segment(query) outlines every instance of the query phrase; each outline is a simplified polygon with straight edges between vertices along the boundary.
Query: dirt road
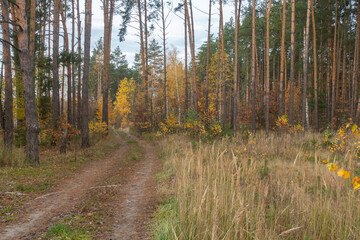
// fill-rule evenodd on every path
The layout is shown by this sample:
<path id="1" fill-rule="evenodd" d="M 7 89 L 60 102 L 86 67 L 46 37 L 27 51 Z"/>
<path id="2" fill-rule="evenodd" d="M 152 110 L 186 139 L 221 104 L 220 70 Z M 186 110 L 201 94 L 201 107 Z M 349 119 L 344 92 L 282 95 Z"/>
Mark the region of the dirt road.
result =
<path id="1" fill-rule="evenodd" d="M 134 140 L 138 141 L 139 145 L 143 150 L 143 157 L 137 161 L 128 168 L 123 168 L 119 167 L 119 158 L 124 158 L 128 155 L 129 149 L 128 143 L 119 138 L 120 144 L 119 148 L 112 153 L 109 157 L 91 162 L 85 166 L 55 188 L 53 192 L 37 198 L 28 203 L 23 207 L 22 212 L 18 217 L 19 221 L 3 226 L 0 230 L 0 240 L 19 239 L 35 239 L 40 238 L 45 231 L 55 222 L 61 217 L 73 211 L 89 190 L 100 185 L 103 179 L 110 175 L 115 176 L 117 174 L 121 175 L 124 180 L 123 184 L 117 188 L 115 197 L 111 201 L 111 208 L 114 213 L 111 219 L 112 228 L 111 231 L 103 236 L 95 236 L 99 239 L 148 239 L 149 236 L 147 227 L 152 213 L 155 208 L 155 200 L 156 195 L 155 184 L 155 176 L 157 169 L 157 158 L 155 153 L 151 146 L 145 142 L 130 136 Z"/>

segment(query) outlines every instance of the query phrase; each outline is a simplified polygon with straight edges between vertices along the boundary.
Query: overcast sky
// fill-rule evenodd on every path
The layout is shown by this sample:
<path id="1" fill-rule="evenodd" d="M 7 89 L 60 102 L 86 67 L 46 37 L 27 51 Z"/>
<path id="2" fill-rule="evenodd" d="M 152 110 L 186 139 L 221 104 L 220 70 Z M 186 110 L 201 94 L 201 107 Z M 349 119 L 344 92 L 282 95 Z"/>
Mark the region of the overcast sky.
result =
<path id="1" fill-rule="evenodd" d="M 118 32 L 121 22 L 121 17 L 115 15 L 113 23 L 112 40 L 112 50 L 119 46 L 122 52 L 125 54 L 130 66 L 133 64 L 135 54 L 138 53 L 140 48 L 139 43 L 139 37 L 136 29 L 128 26 L 128 32 L 123 43 L 119 41 Z M 200 47 L 203 42 L 207 40 L 208 15 L 207 14 L 209 9 L 208 0 L 193 0 L 194 23 L 195 31 L 195 38 L 196 48 Z M 167 49 L 176 48 L 180 54 L 180 58 L 184 58 L 184 29 L 183 20 L 171 12 L 169 16 L 170 25 L 167 31 Z M 92 36 L 91 44 L 93 49 L 95 47 L 95 43 L 103 36 L 103 31 L 104 27 L 103 20 L 102 2 L 99 0 L 93 0 Z M 218 3 L 212 6 L 212 33 L 218 33 L 219 15 L 219 5 Z M 223 6 L 224 16 L 224 21 L 227 21 L 234 15 L 233 10 L 234 4 L 232 0 L 230 0 L 228 5 Z M 149 39 L 156 38 L 159 42 L 161 41 L 159 27 L 155 24 L 156 29 Z M 174 7 L 178 5 L 179 0 L 173 0 Z M 82 0 L 81 7 L 83 13 L 84 7 L 84 0 Z M 170 11 L 170 7 L 166 7 L 166 11 Z M 138 23 L 132 24 L 137 27 Z"/>

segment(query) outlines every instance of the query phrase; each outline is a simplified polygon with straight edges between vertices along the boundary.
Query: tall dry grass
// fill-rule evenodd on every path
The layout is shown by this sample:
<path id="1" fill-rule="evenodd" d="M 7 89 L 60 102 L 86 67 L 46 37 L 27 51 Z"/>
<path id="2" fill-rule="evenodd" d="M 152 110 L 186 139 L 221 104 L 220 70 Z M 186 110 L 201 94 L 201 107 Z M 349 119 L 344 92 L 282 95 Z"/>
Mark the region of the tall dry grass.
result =
<path id="1" fill-rule="evenodd" d="M 178 135 L 167 136 L 160 141 L 159 146 L 163 153 L 164 167 L 173 180 L 167 190 L 173 192 L 168 197 L 172 199 L 160 207 L 155 232 L 155 239 L 255 239 L 360 239 L 360 208 L 359 191 L 353 191 L 349 181 L 339 177 L 333 172 L 329 172 L 326 166 L 321 164 L 321 160 L 329 158 L 328 149 L 320 145 L 320 135 L 308 134 L 304 136 L 272 135 L 266 140 L 261 132 L 255 139 L 255 143 L 249 143 L 247 139 L 236 138 L 219 140 L 211 144 L 195 142 L 184 136 Z M 355 168 L 356 160 L 354 154 L 349 153 L 340 160 L 349 167 Z"/>

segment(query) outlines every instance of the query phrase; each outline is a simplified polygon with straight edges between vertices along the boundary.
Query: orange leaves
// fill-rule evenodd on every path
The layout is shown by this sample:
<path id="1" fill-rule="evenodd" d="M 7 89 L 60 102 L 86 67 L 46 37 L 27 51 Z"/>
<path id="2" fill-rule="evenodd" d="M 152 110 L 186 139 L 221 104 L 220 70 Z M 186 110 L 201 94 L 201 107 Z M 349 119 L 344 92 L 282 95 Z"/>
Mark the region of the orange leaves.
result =
<path id="1" fill-rule="evenodd" d="M 337 171 L 337 175 L 340 177 L 342 177 L 347 180 L 348 179 L 350 178 L 351 174 L 351 172 L 349 171 L 347 171 L 342 168 L 341 168 Z M 322 163 L 326 164 L 329 170 L 329 171 L 333 172 L 337 170 L 338 168 L 338 166 L 336 164 L 332 163 L 328 163 L 328 160 L 323 160 Z M 354 190 L 360 188 L 360 178 L 356 176 L 352 179 L 351 185 L 352 183 Z"/>

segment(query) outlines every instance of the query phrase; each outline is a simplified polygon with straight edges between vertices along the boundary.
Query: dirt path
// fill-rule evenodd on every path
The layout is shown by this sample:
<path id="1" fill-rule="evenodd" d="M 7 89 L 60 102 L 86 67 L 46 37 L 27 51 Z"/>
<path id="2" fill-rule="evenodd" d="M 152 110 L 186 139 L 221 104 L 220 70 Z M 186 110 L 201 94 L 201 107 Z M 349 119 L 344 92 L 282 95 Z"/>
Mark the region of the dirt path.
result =
<path id="1" fill-rule="evenodd" d="M 125 171 L 116 168 L 117 159 L 126 157 L 129 150 L 128 144 L 119 139 L 120 145 L 118 149 L 112 153 L 110 157 L 91 162 L 85 166 L 79 171 L 62 183 L 51 193 L 35 199 L 24 206 L 18 218 L 18 222 L 4 226 L 0 231 L 0 240 L 17 239 L 35 239 L 41 236 L 44 231 L 60 217 L 65 215 L 74 209 L 76 205 L 81 201 L 89 189 L 101 185 L 102 180 L 108 176 L 114 175 L 114 171 Z M 117 201 L 113 203 L 114 207 L 113 230 L 111 236 L 98 236 L 99 239 L 146 239 L 147 231 L 146 226 L 151 217 L 151 213 L 154 209 L 155 183 L 154 177 L 156 169 L 156 155 L 150 146 L 146 143 L 136 139 L 144 150 L 144 158 L 132 166 L 132 170 L 121 174 L 126 176 L 126 182 L 117 191 Z"/>
<path id="2" fill-rule="evenodd" d="M 113 230 L 114 230 L 110 239 L 150 239 L 147 229 L 151 215 L 154 211 L 156 198 L 155 183 L 155 176 L 157 168 L 157 159 L 156 154 L 150 145 L 145 142 L 131 137 L 138 142 L 144 151 L 144 158 L 137 165 L 127 182 L 119 191 L 121 196 L 122 196 L 121 201 L 116 204 L 116 209 Z"/>

